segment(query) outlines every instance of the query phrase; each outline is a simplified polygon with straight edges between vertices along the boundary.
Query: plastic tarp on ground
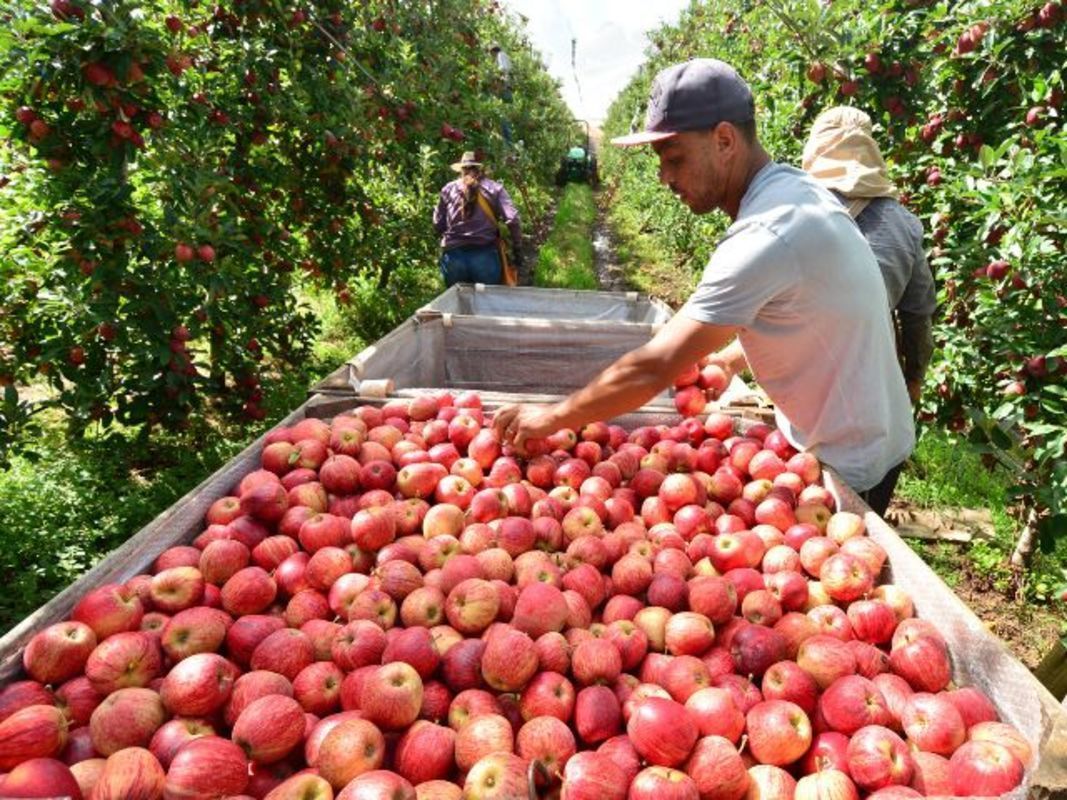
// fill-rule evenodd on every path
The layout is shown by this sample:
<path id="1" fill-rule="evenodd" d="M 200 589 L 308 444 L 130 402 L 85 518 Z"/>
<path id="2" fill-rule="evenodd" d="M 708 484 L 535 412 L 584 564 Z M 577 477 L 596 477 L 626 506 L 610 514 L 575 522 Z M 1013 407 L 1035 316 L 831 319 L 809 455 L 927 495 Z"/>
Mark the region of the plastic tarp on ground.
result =
<path id="1" fill-rule="evenodd" d="M 424 317 L 415 316 L 363 351 L 312 389 L 313 392 L 360 392 L 360 386 L 370 381 L 392 380 L 394 389 L 426 387 L 524 393 L 566 394 L 585 385 L 591 378 L 623 354 L 646 343 L 654 333 L 654 325 L 637 323 L 583 322 L 561 319 L 523 319 L 449 315 Z"/>
<path id="2" fill-rule="evenodd" d="M 665 303 L 634 292 L 618 292 L 494 286 L 479 284 L 458 284 L 451 287 L 417 312 L 420 316 L 435 313 L 469 316 L 571 320 L 575 321 L 662 324 L 669 320 L 673 312 Z"/>

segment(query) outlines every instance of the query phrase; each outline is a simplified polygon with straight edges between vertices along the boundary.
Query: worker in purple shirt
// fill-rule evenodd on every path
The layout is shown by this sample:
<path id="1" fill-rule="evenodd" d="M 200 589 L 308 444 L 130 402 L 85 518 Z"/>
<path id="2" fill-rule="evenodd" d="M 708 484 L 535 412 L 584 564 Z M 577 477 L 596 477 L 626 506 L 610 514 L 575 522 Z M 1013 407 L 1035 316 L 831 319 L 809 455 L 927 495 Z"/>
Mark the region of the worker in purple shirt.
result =
<path id="1" fill-rule="evenodd" d="M 522 266 L 520 218 L 512 200 L 501 184 L 487 178 L 473 152 L 468 151 L 452 167 L 461 176 L 443 187 L 434 214 L 434 226 L 441 238 L 443 252 L 440 261 L 440 270 L 446 286 L 462 282 L 471 283 L 500 284 L 505 283 L 501 260 L 500 223 L 506 225 L 511 238 L 512 264 Z"/>

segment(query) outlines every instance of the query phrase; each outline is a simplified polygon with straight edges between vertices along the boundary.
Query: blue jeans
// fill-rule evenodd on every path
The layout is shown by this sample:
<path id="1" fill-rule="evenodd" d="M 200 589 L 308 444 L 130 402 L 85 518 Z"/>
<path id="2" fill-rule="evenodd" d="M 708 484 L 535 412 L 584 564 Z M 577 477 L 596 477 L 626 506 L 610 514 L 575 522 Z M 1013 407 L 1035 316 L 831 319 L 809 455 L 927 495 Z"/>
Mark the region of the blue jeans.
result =
<path id="1" fill-rule="evenodd" d="M 494 244 L 480 247 L 460 247 L 443 252 L 440 259 L 440 270 L 447 288 L 456 283 L 502 284 L 502 270 L 497 246 Z"/>

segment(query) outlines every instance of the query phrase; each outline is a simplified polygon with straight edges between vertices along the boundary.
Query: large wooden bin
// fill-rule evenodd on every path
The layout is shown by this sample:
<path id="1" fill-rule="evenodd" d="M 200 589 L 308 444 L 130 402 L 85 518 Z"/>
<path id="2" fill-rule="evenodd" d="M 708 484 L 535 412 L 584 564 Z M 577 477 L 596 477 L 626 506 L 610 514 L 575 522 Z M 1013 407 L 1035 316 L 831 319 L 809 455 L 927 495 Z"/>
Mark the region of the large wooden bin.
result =
<path id="1" fill-rule="evenodd" d="M 1027 738 L 1038 757 L 1026 776 L 1024 785 L 1008 796 L 1012 798 L 1067 798 L 1067 712 L 1029 672 L 894 531 L 829 470 L 825 481 L 837 500 L 839 508 L 863 515 L 871 535 L 888 553 L 887 578 L 912 595 L 917 615 L 934 622 L 951 647 L 955 681 L 976 685 L 990 696 L 1004 720 L 1015 726 Z M 36 631 L 67 617 L 78 599 L 91 589 L 104 583 L 122 582 L 149 570 L 154 559 L 170 546 L 190 542 L 204 529 L 203 517 L 213 501 L 227 495 L 244 474 L 258 467 L 263 438 L 259 438 L 227 464 L 133 536 L 72 585 L 0 639 L 0 682 L 10 682 L 21 674 L 21 650 Z M 313 397 L 278 424 L 290 426 L 304 417 L 329 418 L 364 401 L 320 394 Z M 626 427 L 664 423 L 675 419 L 660 408 L 648 407 L 616 421 Z M 497 395 L 486 406 L 491 410 L 493 403 L 527 399 L 521 395 Z"/>

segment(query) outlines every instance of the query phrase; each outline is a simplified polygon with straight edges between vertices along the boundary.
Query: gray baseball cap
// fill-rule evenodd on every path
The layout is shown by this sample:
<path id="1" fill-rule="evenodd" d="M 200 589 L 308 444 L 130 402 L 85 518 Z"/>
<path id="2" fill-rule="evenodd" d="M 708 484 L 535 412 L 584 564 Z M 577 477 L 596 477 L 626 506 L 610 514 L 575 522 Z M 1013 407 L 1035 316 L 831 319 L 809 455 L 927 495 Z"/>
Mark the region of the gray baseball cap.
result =
<path id="1" fill-rule="evenodd" d="M 733 68 L 721 60 L 704 58 L 692 60 L 665 68 L 656 75 L 651 88 L 644 131 L 612 139 L 612 144 L 619 146 L 636 146 L 666 139 L 685 131 L 708 130 L 725 121 L 738 123 L 754 120 L 754 101 L 750 88 Z"/>

